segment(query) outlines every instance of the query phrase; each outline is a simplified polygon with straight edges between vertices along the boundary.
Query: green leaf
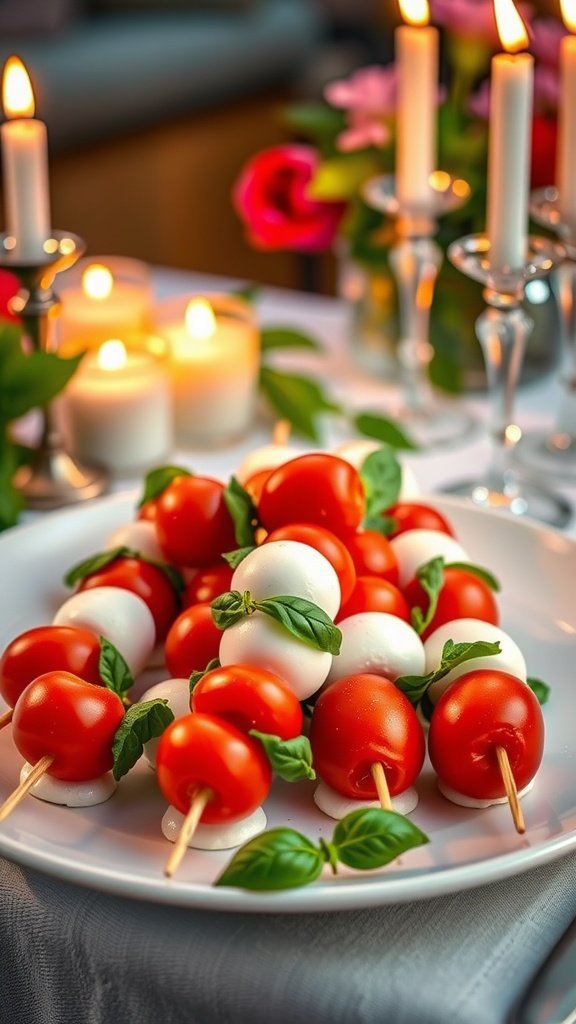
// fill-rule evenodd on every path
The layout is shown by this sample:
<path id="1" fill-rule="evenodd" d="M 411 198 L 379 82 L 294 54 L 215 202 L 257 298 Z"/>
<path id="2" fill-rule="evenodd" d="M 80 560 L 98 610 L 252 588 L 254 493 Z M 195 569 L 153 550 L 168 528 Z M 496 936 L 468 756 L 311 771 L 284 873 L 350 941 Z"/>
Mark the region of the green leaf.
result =
<path id="1" fill-rule="evenodd" d="M 342 201 L 347 201 L 356 194 L 367 179 L 379 171 L 379 164 L 373 153 L 364 151 L 351 153 L 324 160 L 320 163 L 312 180 L 307 189 L 308 198 L 325 202 Z"/>
<path id="2" fill-rule="evenodd" d="M 472 563 L 462 562 L 451 562 L 445 564 L 445 568 L 458 569 L 477 577 L 485 583 L 492 591 L 497 592 L 501 591 L 501 586 L 496 577 L 483 567 L 478 566 Z"/>
<path id="3" fill-rule="evenodd" d="M 550 686 L 540 679 L 535 677 L 527 677 L 527 684 L 539 701 L 540 705 L 544 705 L 548 701 L 550 692 Z"/>
<path id="4" fill-rule="evenodd" d="M 363 529 L 377 532 L 387 537 L 396 529 L 398 522 L 396 518 L 383 514 L 375 516 L 365 516 L 363 522 Z"/>
<path id="5" fill-rule="evenodd" d="M 115 693 L 123 700 L 134 682 L 133 676 L 122 654 L 105 638 L 101 636 L 99 640 L 100 644 L 99 673 L 104 685 Z"/>
<path id="6" fill-rule="evenodd" d="M 153 566 L 162 572 L 178 596 L 182 594 L 186 588 L 186 584 L 183 576 L 181 572 L 173 566 L 168 563 L 147 556 L 140 552 L 135 551 L 132 556 L 152 566 Z"/>
<path id="7" fill-rule="evenodd" d="M 66 574 L 63 581 L 66 585 L 71 587 L 93 573 L 97 572 L 111 563 L 122 557 L 138 557 L 138 554 L 125 546 L 118 546 L 93 555 L 81 561 L 71 568 Z"/>
<path id="8" fill-rule="evenodd" d="M 418 450 L 418 445 L 410 439 L 406 433 L 395 423 L 391 420 L 375 414 L 366 412 L 358 414 L 353 419 L 354 426 L 363 435 L 382 442 L 395 449 L 412 450 Z"/>
<path id="9" fill-rule="evenodd" d="M 414 629 L 421 635 L 430 624 L 437 610 L 438 599 L 444 583 L 444 558 L 440 556 L 432 559 L 418 568 L 416 576 L 428 598 L 428 606 L 425 610 L 417 606 L 412 609 L 411 618 Z"/>
<path id="10" fill-rule="evenodd" d="M 269 366 L 262 366 L 260 373 L 260 388 L 271 407 L 280 417 L 289 421 L 294 431 L 316 442 L 320 440 L 316 418 L 323 413 L 341 413 L 341 408 L 328 397 L 319 383 L 309 377 L 272 370 Z"/>
<path id="11" fill-rule="evenodd" d="M 18 467 L 18 455 L 17 448 L 3 432 L 0 424 L 0 531 L 14 526 L 17 522 L 21 511 L 24 506 L 24 501 L 21 494 L 14 485 L 13 479 Z"/>
<path id="12" fill-rule="evenodd" d="M 296 329 L 272 326 L 261 328 L 261 349 L 263 353 L 273 350 L 282 349 L 304 349 L 316 351 L 321 351 L 321 346 L 317 340 L 301 331 Z"/>
<path id="13" fill-rule="evenodd" d="M 336 826 L 332 840 L 339 860 L 350 867 L 362 870 L 368 870 L 381 867 L 389 863 L 408 850 L 429 843 L 429 838 L 405 816 L 392 811 L 387 811 L 377 808 L 367 808 L 354 811 L 345 816 Z"/>
<path id="14" fill-rule="evenodd" d="M 129 707 L 120 726 L 115 735 L 112 746 L 113 764 L 113 776 L 117 781 L 128 772 L 136 763 L 142 754 L 145 742 L 161 735 L 169 724 L 174 720 L 174 716 L 165 699 L 156 699 L 148 701 L 136 703 Z"/>
<path id="15" fill-rule="evenodd" d="M 335 655 L 339 655 L 342 636 L 341 631 L 334 624 L 326 612 L 314 603 L 300 597 L 281 595 L 253 602 L 254 608 L 266 614 L 282 625 L 289 633 L 312 648 Z"/>
<path id="16" fill-rule="evenodd" d="M 294 888 L 312 883 L 321 874 L 325 861 L 324 853 L 310 841 L 307 837 L 296 831 L 288 828 L 276 828 L 261 834 L 248 842 L 238 850 L 221 875 L 215 881 L 215 886 L 233 886 L 256 891 L 272 891 Z"/>
<path id="17" fill-rule="evenodd" d="M 324 102 L 308 102 L 289 105 L 282 110 L 282 117 L 286 125 L 301 135 L 308 137 L 315 141 L 332 141 L 335 135 L 339 134 L 345 127 L 345 119 L 342 111 L 336 110 Z"/>
<path id="18" fill-rule="evenodd" d="M 226 561 L 231 568 L 235 569 L 252 551 L 256 550 L 256 545 L 249 545 L 232 551 L 223 553 L 221 557 Z"/>
<path id="19" fill-rule="evenodd" d="M 32 409 L 46 405 L 64 388 L 76 371 L 85 353 L 67 359 L 61 358 L 52 353 L 34 351 L 26 353 L 22 347 L 20 327 L 4 326 L 0 333 L 0 422 L 5 424 L 22 416 Z"/>
<path id="20" fill-rule="evenodd" d="M 395 681 L 395 685 L 404 693 L 415 707 L 422 699 L 431 685 L 443 678 L 454 668 L 470 660 L 501 654 L 501 647 L 499 642 L 479 641 L 455 644 L 452 640 L 447 640 L 443 648 L 440 665 L 435 671 L 421 676 L 400 676 Z"/>
<path id="21" fill-rule="evenodd" d="M 264 733 L 252 728 L 249 733 L 262 743 L 271 766 L 276 774 L 285 781 L 293 782 L 305 779 L 316 779 L 316 774 L 312 766 L 312 753 L 309 740 L 306 736 L 301 735 L 289 740 L 283 740 L 278 736 Z"/>
<path id="22" fill-rule="evenodd" d="M 141 497 L 136 507 L 141 507 L 147 502 L 161 495 L 176 478 L 184 476 L 189 477 L 194 475 L 192 472 L 185 468 L 171 464 L 155 468 L 146 474 L 144 482 L 144 489 Z"/>
<path id="23" fill-rule="evenodd" d="M 217 628 L 224 630 L 233 625 L 255 609 L 248 592 L 242 593 L 238 591 L 229 591 L 220 595 L 212 601 L 211 606 L 212 614 L 212 618 Z"/>
<path id="24" fill-rule="evenodd" d="M 261 292 L 261 287 L 254 283 L 250 283 L 232 292 L 231 295 L 245 302 L 249 305 L 253 305 L 257 300 Z"/>
<path id="25" fill-rule="evenodd" d="M 236 542 L 241 547 L 255 546 L 255 523 L 257 523 L 257 510 L 252 498 L 233 475 L 224 490 L 224 500 L 234 524 Z"/>
<path id="26" fill-rule="evenodd" d="M 367 456 L 361 467 L 360 473 L 364 486 L 366 498 L 366 519 L 373 521 L 389 508 L 396 503 L 400 492 L 402 474 L 400 465 L 392 448 L 384 446 Z"/>
<path id="27" fill-rule="evenodd" d="M 207 664 L 203 670 L 196 670 L 191 673 L 189 677 L 189 691 L 191 695 L 195 688 L 204 676 L 209 672 L 216 668 L 220 667 L 220 660 L 217 658 L 212 658 Z"/>

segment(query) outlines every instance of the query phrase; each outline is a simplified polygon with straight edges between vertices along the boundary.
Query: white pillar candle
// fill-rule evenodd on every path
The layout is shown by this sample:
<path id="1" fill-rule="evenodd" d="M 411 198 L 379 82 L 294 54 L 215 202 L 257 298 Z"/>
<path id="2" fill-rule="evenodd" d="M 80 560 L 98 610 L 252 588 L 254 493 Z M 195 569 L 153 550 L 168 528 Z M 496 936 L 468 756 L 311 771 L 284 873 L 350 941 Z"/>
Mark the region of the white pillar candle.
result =
<path id="1" fill-rule="evenodd" d="M 120 339 L 106 341 L 96 354 L 86 356 L 67 388 L 64 397 L 64 417 L 71 448 L 76 455 L 117 472 L 142 469 L 166 457 L 172 446 L 172 412 L 168 378 L 154 358 L 146 352 L 127 352 Z"/>
<path id="2" fill-rule="evenodd" d="M 430 177 L 436 167 L 437 153 L 437 116 L 436 109 L 438 82 L 438 31 L 428 24 L 429 16 L 427 0 L 400 0 L 401 13 L 408 24 L 397 27 L 395 34 L 395 51 L 398 76 L 398 91 L 396 125 L 396 190 L 400 202 L 407 207 L 425 204 L 430 200 Z"/>
<path id="3" fill-rule="evenodd" d="M 517 52 L 528 46 L 528 34 L 512 0 L 494 0 L 498 29 L 502 43 L 509 52 L 497 54 L 492 60 L 491 77 L 487 217 L 487 232 L 490 243 L 490 262 L 495 269 L 516 268 L 524 264 L 526 253 L 530 167 L 531 124 L 533 97 L 533 59 L 529 54 Z"/>
<path id="4" fill-rule="evenodd" d="M 184 320 L 167 322 L 162 331 L 170 349 L 170 372 L 174 404 L 176 441 L 186 445 L 215 445 L 228 442 L 247 430 L 253 419 L 257 395 L 259 368 L 259 336 L 252 312 L 246 304 L 231 296 L 211 296 L 209 302 L 204 299 L 193 299 L 188 303 Z"/>
<path id="5" fill-rule="evenodd" d="M 558 204 L 562 220 L 570 226 L 572 232 L 576 232 L 576 35 L 570 34 L 562 39 L 560 50 L 560 95 L 557 170 Z M 562 15 L 565 25 L 572 33 L 576 33 L 576 0 L 561 0 Z"/>
<path id="6" fill-rule="evenodd" d="M 24 262 L 37 260 L 42 254 L 44 244 L 51 233 L 48 180 L 47 135 L 44 123 L 34 118 L 34 97 L 25 67 L 18 58 L 12 57 L 6 62 L 3 78 L 3 100 L 4 112 L 9 119 L 0 128 L 4 182 L 4 196 L 6 232 L 15 239 L 14 255 Z"/>
<path id="7" fill-rule="evenodd" d="M 114 338 L 126 341 L 150 331 L 152 324 L 152 285 L 148 267 L 139 261 L 121 257 L 103 257 L 90 260 L 84 259 L 60 278 L 58 291 L 61 303 L 58 325 L 59 354 L 68 356 L 84 350 L 96 348 L 108 339 Z"/>

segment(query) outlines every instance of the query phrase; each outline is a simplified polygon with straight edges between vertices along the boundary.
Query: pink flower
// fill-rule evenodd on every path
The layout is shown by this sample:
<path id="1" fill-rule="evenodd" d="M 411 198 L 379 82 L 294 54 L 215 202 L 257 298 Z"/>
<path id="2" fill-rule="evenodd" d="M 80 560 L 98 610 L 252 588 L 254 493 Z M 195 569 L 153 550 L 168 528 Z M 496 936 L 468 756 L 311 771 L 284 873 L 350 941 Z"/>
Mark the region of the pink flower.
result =
<path id="1" fill-rule="evenodd" d="M 372 66 L 359 69 L 347 79 L 332 82 L 324 90 L 325 99 L 332 106 L 346 111 L 348 128 L 337 137 L 337 146 L 340 151 L 347 152 L 371 146 L 383 146 L 390 140 L 390 131 L 384 120 L 394 115 L 396 103 L 396 70 L 394 64 L 386 67 Z"/>
<path id="2" fill-rule="evenodd" d="M 542 18 L 534 22 L 532 26 L 532 35 L 531 48 L 536 58 L 548 65 L 557 69 L 559 62 L 560 41 L 567 31 L 559 20 L 551 18 Z"/>
<path id="3" fill-rule="evenodd" d="M 445 27 L 454 34 L 484 42 L 492 46 L 498 46 L 498 36 L 494 13 L 493 0 L 431 0 L 432 19 Z M 518 4 L 520 12 L 525 21 L 529 20 L 531 9 L 528 5 Z"/>

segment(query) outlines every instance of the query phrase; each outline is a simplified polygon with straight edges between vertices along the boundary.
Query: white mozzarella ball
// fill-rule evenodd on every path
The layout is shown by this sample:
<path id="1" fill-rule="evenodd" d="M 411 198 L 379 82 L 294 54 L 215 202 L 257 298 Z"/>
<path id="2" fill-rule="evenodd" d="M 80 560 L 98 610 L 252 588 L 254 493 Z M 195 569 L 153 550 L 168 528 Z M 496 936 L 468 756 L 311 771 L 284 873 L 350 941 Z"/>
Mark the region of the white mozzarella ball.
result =
<path id="1" fill-rule="evenodd" d="M 110 549 L 122 546 L 138 552 L 146 557 L 165 562 L 165 558 L 158 544 L 155 527 L 152 522 L 144 520 L 135 520 L 116 529 L 107 539 L 105 548 Z"/>
<path id="2" fill-rule="evenodd" d="M 471 560 L 465 550 L 454 538 L 440 531 L 420 529 L 415 529 L 403 533 L 392 539 L 390 543 L 398 562 L 399 572 L 399 585 L 402 590 L 415 576 L 418 568 L 432 559 L 440 556 L 444 558 L 447 563 L 456 562 L 467 562 Z"/>
<path id="3" fill-rule="evenodd" d="M 262 545 L 249 553 L 237 567 L 232 577 L 230 590 L 249 591 L 254 599 L 258 600 L 281 595 L 289 595 L 306 599 L 319 606 L 333 619 L 340 606 L 341 595 L 338 577 L 331 563 L 318 551 L 306 544 L 289 540 L 281 540 Z"/>
<path id="4" fill-rule="evenodd" d="M 328 675 L 327 684 L 355 673 L 374 673 L 393 680 L 402 675 L 421 675 L 424 670 L 424 649 L 421 639 L 412 627 L 402 619 L 387 613 L 377 612 L 362 612 L 342 620 L 338 624 L 342 634 L 341 654 L 333 657 L 332 666 Z"/>
<path id="5" fill-rule="evenodd" d="M 69 807 L 84 807 L 93 806 L 104 802 L 112 796 L 118 785 L 111 771 L 92 780 L 74 781 L 56 779 L 45 773 L 34 783 L 29 792 L 34 796 L 42 801 Z M 20 773 L 20 783 L 25 782 L 34 766 L 25 761 Z"/>
<path id="6" fill-rule="evenodd" d="M 362 808 L 381 808 L 379 800 L 369 800 L 355 799 L 342 795 L 324 782 L 320 782 L 314 791 L 314 800 L 321 811 L 330 817 L 339 820 L 349 813 Z M 419 799 L 416 791 L 412 786 L 392 798 L 393 810 L 400 814 L 408 814 L 416 808 Z"/>
<path id="7" fill-rule="evenodd" d="M 183 677 L 166 679 L 154 685 L 142 694 L 138 702 L 143 702 L 156 699 L 167 699 L 168 706 L 176 719 L 190 713 L 190 693 L 189 680 Z M 160 737 L 154 737 L 144 743 L 144 754 L 150 766 L 155 770 L 156 764 L 156 752 Z"/>
<path id="8" fill-rule="evenodd" d="M 224 631 L 220 642 L 219 657 L 222 665 L 243 664 L 255 665 L 276 674 L 287 683 L 299 700 L 305 700 L 319 689 L 328 675 L 332 661 L 332 655 L 308 646 L 289 633 L 278 623 L 264 613 L 254 612 Z"/>
<path id="9" fill-rule="evenodd" d="M 443 647 L 447 640 L 452 640 L 456 643 L 480 641 L 500 642 L 501 654 L 472 659 L 454 668 L 442 679 L 433 684 L 428 691 L 431 702 L 436 703 L 448 686 L 461 676 L 476 669 L 494 669 L 509 673 L 525 682 L 527 677 L 527 669 L 524 657 L 514 640 L 498 626 L 475 619 L 467 618 L 445 623 L 433 632 L 424 644 L 426 673 L 434 671 L 440 663 Z"/>
<path id="10" fill-rule="evenodd" d="M 479 799 L 468 796 L 457 791 L 438 779 L 438 787 L 440 791 L 447 799 L 456 804 L 463 807 L 478 809 L 484 809 L 494 805 L 507 804 L 508 800 L 507 796 L 491 799 Z M 517 794 L 520 800 L 531 791 L 534 785 L 536 776 Z"/>
<path id="11" fill-rule="evenodd" d="M 381 448 L 382 444 L 374 440 L 362 439 L 357 439 L 342 444 L 335 449 L 333 453 L 349 463 L 359 471 L 368 456 Z M 414 472 L 410 467 L 401 463 L 402 474 L 400 491 L 397 500 L 402 502 L 412 500 L 420 496 L 421 490 Z"/>
<path id="12" fill-rule="evenodd" d="M 155 644 L 156 634 L 154 620 L 148 607 L 140 597 L 124 589 L 113 587 L 100 587 L 77 592 L 60 607 L 53 620 L 54 625 L 80 627 L 106 639 L 117 648 L 124 658 L 134 676 L 138 675 L 147 664 Z"/>
<path id="13" fill-rule="evenodd" d="M 290 446 L 271 443 L 256 449 L 249 453 L 242 461 L 235 474 L 239 482 L 243 484 L 258 472 L 268 469 L 272 470 L 304 453 Z"/>
<path id="14" fill-rule="evenodd" d="M 234 822 L 219 825 L 211 824 L 198 824 L 188 844 L 190 848 L 205 850 L 217 850 L 230 849 L 241 845 L 266 830 L 267 818 L 261 806 L 251 814 Z M 176 842 L 186 817 L 170 804 L 163 817 L 161 827 L 164 835 L 170 842 Z"/>

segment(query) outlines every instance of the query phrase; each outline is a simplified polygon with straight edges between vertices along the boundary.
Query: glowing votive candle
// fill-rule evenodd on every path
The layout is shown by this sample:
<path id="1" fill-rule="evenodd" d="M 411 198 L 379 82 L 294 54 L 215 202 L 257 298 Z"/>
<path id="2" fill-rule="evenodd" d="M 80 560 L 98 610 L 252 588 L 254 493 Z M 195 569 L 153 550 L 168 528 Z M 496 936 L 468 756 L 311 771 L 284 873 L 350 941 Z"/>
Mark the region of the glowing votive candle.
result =
<path id="1" fill-rule="evenodd" d="M 184 318 L 178 322 L 170 321 L 161 329 L 169 347 L 170 372 L 174 404 L 176 442 L 181 444 L 206 446 L 228 442 L 247 430 L 253 419 L 257 395 L 259 368 L 259 335 L 252 311 L 247 304 L 232 296 L 214 296 L 209 299 L 195 298 L 188 303 Z"/>
<path id="2" fill-rule="evenodd" d="M 71 355 L 83 350 L 93 350 L 110 338 L 126 341 L 150 331 L 152 315 L 152 293 L 149 270 L 143 262 L 120 257 L 104 257 L 96 260 L 84 260 L 62 277 L 59 283 L 59 296 L 61 300 L 61 311 L 59 321 L 59 350 L 62 355 Z"/>
<path id="3" fill-rule="evenodd" d="M 559 196 L 559 206 L 562 218 L 570 227 L 572 232 L 576 232 L 576 0 L 560 0 L 563 19 L 564 23 L 570 34 L 562 38 L 560 50 L 560 78 L 561 96 L 559 110 L 559 124 L 557 166 L 557 184 Z"/>
<path id="4" fill-rule="evenodd" d="M 429 6 L 427 0 L 400 0 L 400 10 L 406 23 L 395 30 L 395 53 L 398 72 L 398 92 L 396 126 L 397 139 L 396 162 L 396 189 L 400 202 L 408 206 L 425 204 L 431 197 L 430 177 L 435 169 L 437 153 L 437 113 L 436 108 L 438 85 L 438 31 L 429 24 Z"/>
<path id="5" fill-rule="evenodd" d="M 87 355 L 66 390 L 64 398 L 64 417 L 71 448 L 76 455 L 117 472 L 142 469 L 166 457 L 172 446 L 172 414 L 169 382 L 157 359 L 145 351 L 128 351 L 119 339 L 109 339 L 93 354 Z"/>

